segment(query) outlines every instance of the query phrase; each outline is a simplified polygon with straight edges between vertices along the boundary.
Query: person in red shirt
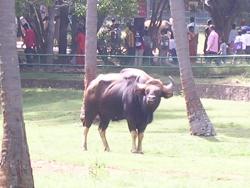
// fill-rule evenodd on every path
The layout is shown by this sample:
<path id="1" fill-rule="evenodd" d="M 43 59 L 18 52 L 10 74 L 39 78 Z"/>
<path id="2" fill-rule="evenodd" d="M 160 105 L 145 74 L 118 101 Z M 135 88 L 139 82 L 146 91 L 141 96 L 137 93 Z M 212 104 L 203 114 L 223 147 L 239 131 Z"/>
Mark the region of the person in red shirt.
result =
<path id="1" fill-rule="evenodd" d="M 80 56 L 77 56 L 77 64 L 79 64 L 84 65 L 85 63 L 84 57 L 85 51 L 85 34 L 84 29 L 80 28 L 79 27 L 78 32 L 76 36 L 77 52 L 77 54 Z"/>
<path id="2" fill-rule="evenodd" d="M 195 63 L 196 62 L 196 58 L 194 56 L 198 55 L 197 54 L 196 50 L 197 48 L 198 38 L 198 34 L 195 33 L 194 26 L 189 26 L 188 28 L 188 32 L 187 36 L 188 34 L 189 46 L 189 54 L 191 57 L 190 59 L 192 63 Z"/>
<path id="3" fill-rule="evenodd" d="M 25 30 L 25 35 L 23 39 L 23 45 L 27 46 L 26 47 L 24 51 L 26 53 L 26 57 L 27 63 L 31 63 L 32 62 L 32 58 L 33 58 L 31 54 L 33 54 L 35 51 L 36 43 L 36 39 L 35 32 L 30 28 L 29 27 L 27 23 L 23 26 Z"/>

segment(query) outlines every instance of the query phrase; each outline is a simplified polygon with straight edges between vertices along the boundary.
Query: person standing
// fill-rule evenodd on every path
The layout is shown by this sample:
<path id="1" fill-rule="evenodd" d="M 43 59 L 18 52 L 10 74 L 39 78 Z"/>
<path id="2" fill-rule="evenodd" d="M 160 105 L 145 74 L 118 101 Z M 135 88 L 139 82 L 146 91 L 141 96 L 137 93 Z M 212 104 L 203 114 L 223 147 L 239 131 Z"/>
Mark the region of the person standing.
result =
<path id="1" fill-rule="evenodd" d="M 245 35 L 245 39 L 246 47 L 245 53 L 249 55 L 250 53 L 250 31 L 247 31 Z"/>
<path id="2" fill-rule="evenodd" d="M 176 45 L 173 32 L 172 31 L 170 36 L 169 43 L 169 55 L 171 58 L 173 63 L 176 64 L 178 63 L 177 55 L 176 50 Z"/>
<path id="3" fill-rule="evenodd" d="M 79 27 L 78 32 L 76 36 L 77 52 L 77 64 L 82 65 L 86 64 L 85 63 L 85 55 L 84 57 L 85 53 L 85 33 L 84 28 L 80 28 Z"/>
<path id="4" fill-rule="evenodd" d="M 195 23 L 195 18 L 194 17 L 190 17 L 190 22 L 187 26 L 188 31 L 191 26 L 194 28 L 194 33 L 197 34 L 199 33 L 198 29 Z"/>
<path id="5" fill-rule="evenodd" d="M 198 34 L 195 33 L 194 28 L 193 26 L 189 26 L 188 30 L 188 34 L 189 48 L 189 54 L 191 57 L 191 62 L 193 63 L 197 62 L 195 60 L 195 57 L 197 54 L 196 50 L 197 48 Z"/>
<path id="6" fill-rule="evenodd" d="M 135 55 L 135 36 L 133 30 L 133 26 L 130 24 L 128 24 L 128 29 L 127 27 L 125 42 L 127 50 L 127 53 L 129 57 L 128 58 L 128 62 L 130 62 L 131 63 L 134 58 L 133 56 Z"/>
<path id="7" fill-rule="evenodd" d="M 242 43 L 242 54 L 246 54 L 246 37 L 247 39 L 246 34 L 247 32 L 244 28 L 241 32 L 241 36 L 240 39 Z"/>
<path id="8" fill-rule="evenodd" d="M 138 31 L 136 31 L 135 38 L 135 61 L 134 65 L 136 66 L 140 66 L 142 65 L 143 57 L 144 47 L 142 34 Z"/>
<path id="9" fill-rule="evenodd" d="M 208 37 L 210 33 L 210 28 L 208 27 L 212 24 L 212 20 L 210 19 L 208 19 L 207 22 L 207 26 L 205 28 L 205 39 L 203 51 L 204 55 L 208 55 L 206 54 L 207 52 L 206 51 L 207 47 L 207 43 Z"/>
<path id="10" fill-rule="evenodd" d="M 229 54 L 234 54 L 234 43 L 235 39 L 238 34 L 238 31 L 236 29 L 236 24 L 232 24 L 232 27 L 230 31 L 228 40 L 229 50 Z"/>
<path id="11" fill-rule="evenodd" d="M 153 55 L 152 52 L 152 42 L 149 32 L 147 28 L 145 28 L 144 31 L 143 42 L 144 46 L 144 50 L 143 54 L 145 62 L 147 62 L 147 64 L 151 64 L 151 59 Z"/>
<path id="12" fill-rule="evenodd" d="M 119 27 L 119 24 L 117 23 L 112 27 L 115 27 L 111 30 L 110 34 L 111 42 L 110 40 L 111 44 L 111 54 L 114 55 L 119 55 L 121 42 L 121 31 Z"/>
<path id="13" fill-rule="evenodd" d="M 23 39 L 23 43 L 22 46 L 25 45 L 26 47 L 24 51 L 26 55 L 26 59 L 27 63 L 32 63 L 33 55 L 31 55 L 35 53 L 36 41 L 36 39 L 35 32 L 29 27 L 27 23 L 26 22 L 23 26 L 25 30 L 25 34 Z"/>
<path id="14" fill-rule="evenodd" d="M 225 39 L 222 39 L 222 41 L 220 45 L 220 49 L 218 55 L 219 53 L 222 57 L 221 58 L 221 64 L 225 64 L 226 62 L 227 51 L 228 45 L 226 44 Z"/>
<path id="15" fill-rule="evenodd" d="M 170 38 L 168 33 L 169 33 L 168 29 L 163 29 L 161 30 L 160 41 L 160 51 L 161 63 L 165 63 L 164 64 L 168 63 L 168 56 L 167 58 L 169 51 L 169 40 Z"/>
<path id="16" fill-rule="evenodd" d="M 214 25 L 210 25 L 209 29 L 210 31 L 210 33 L 208 37 L 207 43 L 206 54 L 209 55 L 214 56 L 212 55 L 217 55 L 219 50 L 219 36 L 217 32 L 215 31 L 215 27 Z M 210 57 L 208 63 L 211 63 L 211 59 Z M 219 61 L 216 61 L 217 66 L 219 63 Z"/>

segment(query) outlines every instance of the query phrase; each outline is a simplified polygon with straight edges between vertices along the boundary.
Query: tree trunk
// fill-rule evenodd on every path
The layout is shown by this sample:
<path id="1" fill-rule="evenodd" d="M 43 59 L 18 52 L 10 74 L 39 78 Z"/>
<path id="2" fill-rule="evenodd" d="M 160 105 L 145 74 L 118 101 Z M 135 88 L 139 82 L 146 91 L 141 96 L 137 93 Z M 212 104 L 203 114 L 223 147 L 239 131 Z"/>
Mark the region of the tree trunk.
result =
<path id="1" fill-rule="evenodd" d="M 148 29 L 150 33 L 153 44 L 153 48 L 157 47 L 159 46 L 158 41 L 159 43 L 158 39 L 159 29 L 162 23 L 162 17 L 164 9 L 165 9 L 168 2 L 168 0 L 163 0 L 159 1 L 153 1 L 152 14 L 149 27 Z"/>
<path id="2" fill-rule="evenodd" d="M 68 6 L 64 5 L 65 6 L 60 7 L 60 22 L 59 39 L 59 54 L 66 54 L 67 50 L 67 30 L 69 21 L 68 19 L 68 15 L 69 11 Z M 60 61 L 61 63 L 65 62 L 66 58 L 67 57 L 62 57 L 61 59 L 60 57 Z M 61 3 L 63 3 L 62 1 Z"/>
<path id="3" fill-rule="evenodd" d="M 38 52 L 39 53 L 45 53 L 46 51 L 45 38 L 45 34 L 44 27 L 41 16 L 40 11 L 38 11 L 33 3 L 29 2 L 30 10 L 32 17 L 30 21 L 29 19 L 29 23 L 31 23 L 36 34 L 36 44 Z"/>
<path id="4" fill-rule="evenodd" d="M 86 90 L 90 82 L 96 77 L 97 61 L 97 37 L 96 33 L 97 29 L 97 0 L 88 0 L 87 3 L 86 23 L 86 33 L 85 52 L 85 75 L 84 86 L 85 90 Z M 84 99 L 83 98 L 83 103 L 81 108 L 80 119 L 83 120 L 85 115 Z"/>
<path id="5" fill-rule="evenodd" d="M 179 61 L 180 72 L 181 82 L 185 97 L 187 113 L 189 121 L 191 134 L 201 136 L 214 136 L 215 132 L 212 124 L 209 119 L 203 106 L 197 94 L 193 77 L 189 56 L 189 50 L 188 43 L 187 34 L 183 34 L 183 31 L 186 31 L 185 15 L 184 6 L 184 0 L 170 0 L 170 7 L 172 16 L 174 20 L 173 27 L 174 35 L 177 49 L 177 53 Z"/>
<path id="6" fill-rule="evenodd" d="M 55 6 L 53 5 L 54 6 L 49 6 L 48 9 L 48 16 L 49 18 L 48 23 L 48 27 L 46 41 L 47 46 L 46 51 L 47 54 L 51 54 L 49 55 L 48 55 L 46 59 L 47 59 L 46 63 L 52 64 L 53 62 L 53 54 L 52 56 L 53 52 L 54 42 L 55 24 L 54 23 L 55 15 L 56 9 L 55 11 Z"/>
<path id="7" fill-rule="evenodd" d="M 96 34 L 97 30 L 97 0 L 88 0 L 87 2 L 87 6 L 86 25 L 86 43 L 85 70 L 85 89 L 89 84 L 96 76 L 96 71 L 97 45 L 97 38 Z"/>
<path id="8" fill-rule="evenodd" d="M 34 186 L 32 171 L 24 124 L 22 108 L 22 95 L 18 62 L 16 50 L 16 36 L 15 13 L 15 0 L 2 0 L 0 3 L 0 26 L 1 24 L 0 33 L 0 52 L 1 88 L 1 97 L 3 116 L 3 135 L 0 168 L 0 187 L 11 188 L 9 187 L 22 188 L 33 188 Z"/>
<path id="9" fill-rule="evenodd" d="M 72 15 L 72 19 L 71 30 L 72 39 L 71 46 L 71 54 L 76 54 L 77 45 L 76 43 L 76 39 L 75 41 L 77 32 L 77 26 L 78 24 L 76 15 Z"/>

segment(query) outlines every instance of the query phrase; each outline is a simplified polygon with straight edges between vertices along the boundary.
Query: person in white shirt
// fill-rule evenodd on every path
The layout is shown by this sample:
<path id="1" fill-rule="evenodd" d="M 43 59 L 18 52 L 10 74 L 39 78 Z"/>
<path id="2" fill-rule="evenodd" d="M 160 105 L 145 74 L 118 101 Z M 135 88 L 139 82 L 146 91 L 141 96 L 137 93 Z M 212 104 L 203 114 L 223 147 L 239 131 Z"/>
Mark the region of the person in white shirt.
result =
<path id="1" fill-rule="evenodd" d="M 175 64 L 177 64 L 178 63 L 176 49 L 176 45 L 174 37 L 173 32 L 171 32 L 171 36 L 169 40 L 169 52 L 171 57 L 172 57 L 174 65 Z"/>
<path id="2" fill-rule="evenodd" d="M 242 51 L 243 42 L 242 44 L 243 39 L 242 34 L 242 30 L 240 30 L 239 29 L 238 34 L 235 39 L 234 44 L 234 54 L 238 55 L 243 54 L 243 49 Z M 237 61 L 241 62 L 241 58 L 237 57 L 234 57 L 232 63 L 234 64 L 238 63 Z"/>
<path id="3" fill-rule="evenodd" d="M 228 40 L 229 50 L 229 54 L 234 54 L 234 43 L 235 39 L 238 34 L 238 31 L 236 29 L 236 24 L 232 24 L 232 27 L 230 31 Z"/>
<path id="4" fill-rule="evenodd" d="M 228 45 L 226 43 L 224 39 L 222 39 L 222 43 L 220 45 L 220 49 L 218 55 L 219 53 L 222 57 L 221 58 L 221 62 L 219 63 L 224 64 L 226 63 L 226 58 Z"/>
<path id="5" fill-rule="evenodd" d="M 245 35 L 245 41 L 246 47 L 245 52 L 246 54 L 250 54 L 250 31 L 247 31 Z"/>
<path id="6" fill-rule="evenodd" d="M 242 30 L 240 40 L 242 44 L 242 54 L 245 54 L 246 52 L 246 30 Z"/>

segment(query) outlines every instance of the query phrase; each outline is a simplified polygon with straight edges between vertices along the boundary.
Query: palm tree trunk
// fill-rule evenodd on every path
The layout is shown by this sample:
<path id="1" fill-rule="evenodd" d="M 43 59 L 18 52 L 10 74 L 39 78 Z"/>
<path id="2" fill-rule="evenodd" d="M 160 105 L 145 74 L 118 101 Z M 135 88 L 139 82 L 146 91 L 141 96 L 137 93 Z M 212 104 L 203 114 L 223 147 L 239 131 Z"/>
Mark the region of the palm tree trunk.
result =
<path id="1" fill-rule="evenodd" d="M 96 76 L 96 65 L 97 51 L 96 53 L 97 47 L 97 38 L 96 34 L 97 30 L 97 0 L 88 0 L 87 2 L 87 6 L 86 25 L 86 46 L 85 66 L 85 89 L 89 84 Z"/>
<path id="2" fill-rule="evenodd" d="M 3 116 L 3 135 L 0 166 L 0 187 L 10 188 L 8 187 L 33 188 L 34 186 L 32 171 L 24 124 L 22 108 L 22 95 L 19 69 L 16 48 L 16 36 L 15 13 L 15 0 L 2 0 L 0 3 L 0 54 L 1 92 L 1 97 Z"/>
<path id="3" fill-rule="evenodd" d="M 184 6 L 184 0 L 170 0 L 170 7 L 172 16 L 174 20 L 173 28 L 177 50 L 177 53 L 179 61 L 180 72 L 181 82 L 185 97 L 187 113 L 189 121 L 191 134 L 193 135 L 206 136 L 215 136 L 215 131 L 211 122 L 209 119 L 197 93 L 194 80 L 189 57 L 189 51 L 187 35 L 182 33 L 186 31 L 185 15 Z"/>
<path id="4" fill-rule="evenodd" d="M 96 37 L 97 29 L 97 0 L 88 0 L 87 3 L 86 23 L 86 29 L 85 56 L 85 74 L 84 87 L 86 91 L 87 87 L 92 80 L 96 77 L 97 51 L 97 35 Z M 85 111 L 84 100 L 83 98 L 83 103 L 81 109 L 80 118 L 84 123 Z"/>

